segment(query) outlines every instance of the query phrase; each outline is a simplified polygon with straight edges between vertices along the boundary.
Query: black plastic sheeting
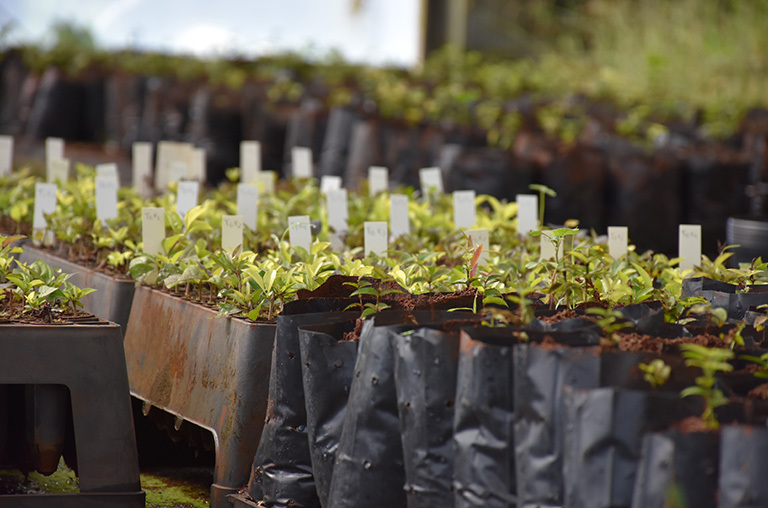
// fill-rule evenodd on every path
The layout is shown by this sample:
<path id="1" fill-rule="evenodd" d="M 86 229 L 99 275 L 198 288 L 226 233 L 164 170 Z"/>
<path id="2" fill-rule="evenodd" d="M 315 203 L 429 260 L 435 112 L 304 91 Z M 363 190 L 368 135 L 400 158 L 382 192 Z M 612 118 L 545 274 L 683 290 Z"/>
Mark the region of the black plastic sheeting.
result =
<path id="1" fill-rule="evenodd" d="M 515 457 L 518 499 L 520 506 L 536 505 L 559 506 L 563 503 L 563 477 L 562 470 L 564 439 L 563 390 L 566 385 L 579 388 L 597 388 L 600 380 L 600 358 L 597 348 L 544 348 L 531 345 L 521 344 L 514 348 L 514 429 Z"/>
<path id="2" fill-rule="evenodd" d="M 643 439 L 641 457 L 638 467 L 631 508 L 667 508 L 671 506 L 678 506 L 702 508 L 716 508 L 720 437 L 719 432 L 701 432 L 683 433 L 677 429 L 664 432 L 647 434 Z"/>
<path id="3" fill-rule="evenodd" d="M 584 390 L 567 387 L 563 390 L 566 422 L 564 439 L 565 449 L 563 468 L 565 501 L 564 505 L 570 508 L 630 508 L 641 449 L 642 438 L 645 433 L 668 427 L 673 422 L 694 414 L 694 406 L 681 400 L 678 393 L 649 392 L 619 389 L 614 387 Z"/>
<path id="4" fill-rule="evenodd" d="M 393 507 L 407 505 L 403 488 L 405 478 L 394 379 L 393 361 L 388 327 L 375 327 L 372 320 L 367 320 L 363 326 L 353 380 L 344 418 L 343 428 L 335 462 L 329 497 L 329 506 L 336 508 L 351 507 Z"/>
<path id="5" fill-rule="evenodd" d="M 755 508 L 767 506 L 768 500 L 768 436 L 768 430 L 765 426 L 729 425 L 723 427 L 721 432 L 720 453 L 719 508 Z"/>
<path id="6" fill-rule="evenodd" d="M 752 286 L 750 292 L 742 293 L 738 285 L 731 284 L 702 277 L 683 279 L 682 297 L 698 296 L 706 298 L 712 307 L 725 308 L 728 312 L 728 318 L 732 321 L 741 321 L 750 308 L 768 303 L 768 291 L 758 286 Z"/>
<path id="7" fill-rule="evenodd" d="M 334 468 L 328 503 L 335 508 L 356 507 L 384 508 L 406 505 L 404 461 L 395 383 L 393 341 L 396 334 L 427 326 L 458 326 L 478 321 L 480 317 L 469 314 L 441 311 L 385 312 L 365 321 L 361 334 L 356 364 Z"/>
<path id="8" fill-rule="evenodd" d="M 355 326 L 355 320 L 337 323 L 301 327 L 299 333 L 307 427 L 306 427 L 312 466 L 318 496 L 322 506 L 327 506 L 336 453 L 340 439 L 358 348 L 358 341 L 342 341 L 344 334 L 353 330 Z"/>
<path id="9" fill-rule="evenodd" d="M 277 319 L 277 327 L 271 367 L 267 416 L 258 449 L 255 455 L 253 469 L 248 488 L 250 496 L 257 501 L 263 500 L 268 507 L 320 507 L 313 474 L 306 427 L 307 419 L 303 386 L 298 326 L 341 320 L 349 320 L 354 313 L 340 312 L 350 302 L 343 299 L 314 299 L 296 301 L 286 305 L 283 313 Z"/>
<path id="10" fill-rule="evenodd" d="M 513 441 L 514 386 L 513 371 L 513 346 L 515 342 L 511 329 L 488 328 L 484 329 L 466 329 L 462 332 L 456 384 L 456 403 L 454 419 L 454 499 L 456 508 L 483 507 L 491 508 L 514 507 L 516 500 L 514 450 L 510 445 Z"/>
<path id="11" fill-rule="evenodd" d="M 411 333 L 393 334 L 395 383 L 404 456 L 405 484 L 408 508 L 453 507 L 453 493 L 452 489 L 454 458 L 452 439 L 459 343 L 459 333 L 427 328 L 418 328 Z"/>

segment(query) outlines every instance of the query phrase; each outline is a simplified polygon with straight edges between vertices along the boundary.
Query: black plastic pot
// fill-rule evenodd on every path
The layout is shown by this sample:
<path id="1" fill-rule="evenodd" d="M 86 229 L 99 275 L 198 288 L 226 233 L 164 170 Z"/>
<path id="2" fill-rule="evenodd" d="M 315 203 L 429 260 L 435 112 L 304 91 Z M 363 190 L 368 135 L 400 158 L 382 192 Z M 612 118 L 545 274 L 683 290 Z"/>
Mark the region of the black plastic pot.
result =
<path id="1" fill-rule="evenodd" d="M 564 490 L 564 506 L 570 508 L 629 508 L 631 504 L 643 435 L 648 432 L 668 427 L 672 422 L 694 415 L 693 405 L 680 398 L 677 392 L 650 392 L 612 388 L 582 390 L 566 387 L 563 392 L 566 422 L 564 439 L 565 451 L 563 464 Z"/>
<path id="2" fill-rule="evenodd" d="M 329 505 L 335 508 L 367 506 L 371 508 L 382 507 L 405 506 L 407 502 L 404 488 L 405 476 L 393 361 L 392 341 L 397 333 L 441 322 L 461 320 L 461 314 L 444 311 L 384 312 L 365 322 L 361 335 L 358 355 L 334 469 L 329 498 Z"/>
<path id="3" fill-rule="evenodd" d="M 515 453 L 509 443 L 513 443 L 514 380 L 513 347 L 516 341 L 512 335 L 512 329 L 487 328 L 468 328 L 462 331 L 456 385 L 456 403 L 454 419 L 454 499 L 456 508 L 475 507 L 506 508 L 515 506 L 516 497 L 515 476 Z"/>
<path id="4" fill-rule="evenodd" d="M 768 237 L 768 221 L 760 217 L 733 216 L 728 218 L 726 224 L 726 243 L 729 245 L 738 245 L 739 247 L 733 250 L 734 254 L 728 261 L 729 265 L 737 268 L 739 263 L 751 263 L 755 258 L 760 257 L 768 260 L 768 244 L 765 242 Z"/>
<path id="5" fill-rule="evenodd" d="M 727 425 L 722 428 L 720 446 L 719 481 L 718 485 L 719 495 L 719 508 L 753 508 L 766 506 L 768 499 L 768 483 L 765 479 L 768 475 L 768 430 L 765 426 Z"/>
<path id="6" fill-rule="evenodd" d="M 349 320 L 351 313 L 342 312 L 350 301 L 342 299 L 296 300 L 285 305 L 283 312 L 278 318 L 272 359 L 266 420 L 254 459 L 252 472 L 248 487 L 251 497 L 258 501 L 263 500 L 267 506 L 315 507 L 320 505 L 312 472 L 312 466 L 307 434 L 307 417 L 302 377 L 302 369 L 299 339 L 299 327 L 312 324 L 327 323 L 336 320 Z"/>
<path id="7" fill-rule="evenodd" d="M 394 371 L 406 477 L 405 488 L 408 508 L 453 507 L 453 494 L 452 485 L 454 473 L 453 426 L 459 345 L 459 333 L 429 328 L 419 328 L 408 334 L 398 334 L 394 336 Z"/>
<path id="8" fill-rule="evenodd" d="M 713 508 L 717 507 L 717 489 L 720 437 L 718 432 L 700 432 L 684 433 L 678 430 L 647 434 L 643 440 L 632 501 L 631 508 L 666 508 L 670 506 Z"/>
<path id="9" fill-rule="evenodd" d="M 355 320 L 342 322 L 300 327 L 299 334 L 304 394 L 306 413 L 306 427 L 313 474 L 321 506 L 328 506 L 328 499 L 336 453 L 341 435 L 346 407 L 353 375 L 358 346 L 358 341 L 345 341 L 341 340 L 346 332 L 351 332 L 355 326 Z"/>
<path id="10" fill-rule="evenodd" d="M 514 430 L 516 477 L 519 506 L 560 506 L 563 502 L 563 481 L 562 468 L 564 439 L 563 390 L 566 385 L 579 388 L 597 388 L 600 380 L 600 357 L 596 348 L 545 348 L 532 345 L 521 344 L 514 347 Z"/>
<path id="11" fill-rule="evenodd" d="M 758 286 L 750 286 L 750 291 L 745 293 L 739 292 L 740 286 L 702 277 L 683 280 L 682 297 L 697 296 L 705 297 L 712 307 L 720 307 L 728 310 L 728 319 L 735 321 L 743 320 L 749 307 L 754 307 L 768 303 L 768 292 Z"/>

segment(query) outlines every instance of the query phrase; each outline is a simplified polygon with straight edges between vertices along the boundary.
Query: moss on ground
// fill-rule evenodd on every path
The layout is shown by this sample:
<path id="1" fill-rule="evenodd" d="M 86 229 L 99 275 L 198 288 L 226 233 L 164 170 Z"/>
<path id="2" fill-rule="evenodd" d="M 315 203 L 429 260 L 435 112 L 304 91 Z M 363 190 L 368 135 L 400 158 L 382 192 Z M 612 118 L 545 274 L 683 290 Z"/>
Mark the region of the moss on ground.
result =
<path id="1" fill-rule="evenodd" d="M 151 508 L 208 508 L 209 502 L 211 479 L 210 469 L 186 468 L 182 471 L 177 467 L 176 469 L 161 469 L 143 472 L 141 476 L 141 485 L 146 495 L 146 507 Z"/>

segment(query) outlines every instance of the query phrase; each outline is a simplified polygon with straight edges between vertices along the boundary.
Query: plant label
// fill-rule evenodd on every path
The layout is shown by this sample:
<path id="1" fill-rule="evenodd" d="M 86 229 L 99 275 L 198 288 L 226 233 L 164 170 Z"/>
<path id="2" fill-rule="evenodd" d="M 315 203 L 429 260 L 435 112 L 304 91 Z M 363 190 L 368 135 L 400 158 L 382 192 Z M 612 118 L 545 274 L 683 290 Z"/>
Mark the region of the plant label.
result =
<path id="1" fill-rule="evenodd" d="M 241 174 L 240 183 L 249 183 L 255 180 L 255 175 L 261 171 L 261 146 L 259 141 L 241 141 L 240 146 L 240 164 Z"/>
<path id="2" fill-rule="evenodd" d="M 170 182 L 177 181 L 188 176 L 188 169 L 192 163 L 194 146 L 188 143 L 168 141 L 159 141 L 157 145 L 157 160 L 155 178 L 155 186 L 157 190 L 164 191 Z M 171 165 L 178 162 L 184 163 L 186 166 L 182 177 L 179 176 L 179 170 L 175 169 L 175 175 Z"/>
<path id="3" fill-rule="evenodd" d="M 177 211 L 182 218 L 183 219 L 188 211 L 198 205 L 199 182 L 195 181 L 182 181 L 178 183 L 177 196 Z"/>
<path id="4" fill-rule="evenodd" d="M 369 187 L 369 196 L 373 197 L 379 193 L 387 191 L 389 187 L 388 176 L 388 167 L 372 166 L 369 169 L 368 179 Z"/>
<path id="5" fill-rule="evenodd" d="M 396 238 L 402 235 L 410 235 L 410 226 L 408 210 L 409 208 L 408 196 L 406 195 L 394 194 L 390 196 L 390 227 L 392 235 Z"/>
<path id="6" fill-rule="evenodd" d="M 518 205 L 518 234 L 526 235 L 530 231 L 538 229 L 538 195 L 518 194 L 516 197 L 516 201 Z"/>
<path id="7" fill-rule="evenodd" d="M 340 251 L 344 249 L 343 237 L 348 229 L 348 210 L 347 189 L 337 189 L 328 191 L 326 195 L 326 206 L 328 217 L 328 225 L 331 231 L 330 234 L 331 246 L 334 251 Z"/>
<path id="8" fill-rule="evenodd" d="M 427 196 L 432 193 L 441 194 L 444 192 L 443 187 L 443 180 L 442 173 L 439 167 L 429 167 L 427 168 L 423 168 L 419 170 L 420 184 L 422 195 Z"/>
<path id="9" fill-rule="evenodd" d="M 693 269 L 695 265 L 700 265 L 701 261 L 701 225 L 687 225 L 681 224 L 679 227 L 679 257 L 682 258 L 679 266 L 681 270 Z"/>
<path id="10" fill-rule="evenodd" d="M 152 144 L 148 142 L 134 142 L 132 146 L 132 183 L 138 194 L 143 197 L 147 197 L 150 195 L 152 183 Z"/>
<path id="11" fill-rule="evenodd" d="M 97 219 L 104 224 L 107 220 L 117 218 L 118 214 L 117 208 L 118 192 L 118 181 L 116 177 L 111 175 L 97 175 L 95 178 L 96 209 Z"/>
<path id="12" fill-rule="evenodd" d="M 368 255 L 372 253 L 378 256 L 384 256 L 388 246 L 387 242 L 388 232 L 387 222 L 383 221 L 376 221 L 372 222 L 364 222 L 364 246 L 365 254 Z"/>
<path id="13" fill-rule="evenodd" d="M 619 259 L 627 254 L 628 250 L 628 227 L 623 227 L 616 226 L 612 227 L 608 227 L 608 248 L 610 256 L 615 259 Z"/>
<path id="14" fill-rule="evenodd" d="M 243 245 L 243 217 L 239 215 L 222 215 L 222 228 L 221 245 L 223 250 L 231 251 Z"/>
<path id="15" fill-rule="evenodd" d="M 483 246 L 478 262 L 478 266 L 482 266 L 487 263 L 490 242 L 489 239 L 489 229 L 475 229 L 473 230 L 468 230 L 467 234 L 471 241 L 473 250 L 479 246 Z"/>
<path id="16" fill-rule="evenodd" d="M 9 174 L 12 168 L 13 154 L 13 136 L 0 136 L 0 176 Z"/>
<path id="17" fill-rule="evenodd" d="M 343 232 L 348 230 L 348 212 L 347 189 L 336 189 L 328 192 L 326 197 L 328 217 L 328 226 L 337 232 Z"/>
<path id="18" fill-rule="evenodd" d="M 175 161 L 170 164 L 170 174 L 169 178 L 168 183 L 176 182 L 180 182 L 188 178 L 189 174 L 188 166 L 186 162 L 179 161 Z"/>
<path id="19" fill-rule="evenodd" d="M 64 141 L 60 138 L 48 137 L 45 141 L 45 154 L 46 166 L 53 160 L 59 160 L 64 158 Z"/>
<path id="20" fill-rule="evenodd" d="M 259 194 L 259 189 L 256 185 L 244 183 L 240 183 L 237 187 L 237 212 L 242 218 L 242 222 L 254 233 L 257 229 L 258 204 Z"/>
<path id="21" fill-rule="evenodd" d="M 33 222 L 33 230 L 44 230 L 47 226 L 47 222 L 44 215 L 56 212 L 57 196 L 57 185 L 53 183 L 35 183 L 35 198 Z"/>
<path id="22" fill-rule="evenodd" d="M 295 178 L 309 178 L 313 176 L 312 153 L 310 148 L 302 147 L 292 147 L 292 176 Z"/>
<path id="23" fill-rule="evenodd" d="M 162 242 L 165 236 L 165 210 L 161 207 L 144 207 L 142 210 L 142 233 L 143 251 L 150 255 L 156 255 L 162 253 Z"/>
<path id="24" fill-rule="evenodd" d="M 105 163 L 101 164 L 97 164 L 95 167 L 96 171 L 96 176 L 104 176 L 113 178 L 119 182 L 118 168 L 116 163 Z"/>
<path id="25" fill-rule="evenodd" d="M 342 177 L 333 175 L 325 175 L 321 177 L 320 185 L 321 191 L 325 196 L 329 192 L 334 190 L 338 190 L 342 188 Z"/>
<path id="26" fill-rule="evenodd" d="M 257 184 L 262 194 L 274 194 L 275 190 L 275 183 L 277 179 L 277 174 L 273 171 L 261 171 L 254 176 L 253 182 Z"/>
<path id="27" fill-rule="evenodd" d="M 549 238 L 544 235 L 540 235 L 540 260 L 542 261 L 551 259 L 555 259 L 555 249 L 553 243 Z"/>
<path id="28" fill-rule="evenodd" d="M 205 149 L 201 148 L 194 148 L 191 155 L 191 159 L 188 170 L 188 178 L 200 182 L 205 182 L 207 174 L 206 157 Z"/>
<path id="29" fill-rule="evenodd" d="M 457 229 L 467 229 L 475 226 L 476 218 L 476 211 L 475 202 L 476 192 L 472 190 L 453 191 L 453 200 L 454 224 Z"/>
<path id="30" fill-rule="evenodd" d="M 299 247 L 303 248 L 308 252 L 310 251 L 312 239 L 311 232 L 311 223 L 309 217 L 305 215 L 303 216 L 294 216 L 288 217 L 289 231 L 289 242 L 294 249 Z"/>
<path id="31" fill-rule="evenodd" d="M 58 182 L 65 183 L 68 181 L 70 161 L 67 159 L 56 159 L 49 161 L 48 166 L 47 183 L 53 183 Z"/>

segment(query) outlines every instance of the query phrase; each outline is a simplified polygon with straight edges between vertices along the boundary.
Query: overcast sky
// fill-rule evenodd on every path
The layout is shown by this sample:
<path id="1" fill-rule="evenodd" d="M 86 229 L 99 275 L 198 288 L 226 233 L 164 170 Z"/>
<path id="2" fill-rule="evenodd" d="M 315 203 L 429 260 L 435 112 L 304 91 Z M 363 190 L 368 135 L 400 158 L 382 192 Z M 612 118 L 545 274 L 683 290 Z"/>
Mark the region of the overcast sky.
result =
<path id="1" fill-rule="evenodd" d="M 0 0 L 0 25 L 11 21 L 14 27 L 10 37 L 14 41 L 44 41 L 48 28 L 55 20 L 66 20 L 90 27 L 99 45 L 110 48 L 120 48 L 128 46 L 175 52 L 192 52 L 200 55 L 221 54 L 231 50 L 254 55 L 289 49 L 322 53 L 330 49 L 338 49 L 348 59 L 370 63 L 393 63 L 411 65 L 417 62 L 419 34 L 419 0 L 100 0 Z"/>

